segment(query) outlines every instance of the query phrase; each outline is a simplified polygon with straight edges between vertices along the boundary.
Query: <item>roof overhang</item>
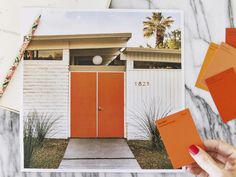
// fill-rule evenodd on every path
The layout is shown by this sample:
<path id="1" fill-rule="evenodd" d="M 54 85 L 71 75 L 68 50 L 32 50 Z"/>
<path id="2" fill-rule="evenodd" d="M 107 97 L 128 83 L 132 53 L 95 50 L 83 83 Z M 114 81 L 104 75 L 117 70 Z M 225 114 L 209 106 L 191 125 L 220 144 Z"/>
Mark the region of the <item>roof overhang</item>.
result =
<path id="1" fill-rule="evenodd" d="M 148 48 L 134 47 L 129 47 L 125 49 L 122 54 L 121 57 L 122 60 L 127 60 L 146 61 L 151 61 L 164 62 L 177 63 L 181 63 L 181 50 L 165 49 Z"/>
<path id="2" fill-rule="evenodd" d="M 85 34 L 63 35 L 45 35 L 33 36 L 32 40 L 28 48 L 28 50 L 32 50 L 61 49 L 86 49 L 107 48 L 121 48 L 126 47 L 127 41 L 131 38 L 132 34 L 130 33 L 104 33 L 100 34 Z"/>
<path id="3" fill-rule="evenodd" d="M 64 40 L 68 41 L 82 39 L 112 39 L 117 38 L 121 39 L 122 38 L 126 39 L 131 37 L 131 33 L 101 33 L 97 34 L 79 34 L 61 35 L 38 35 L 33 36 L 32 40 L 34 41 L 51 40 Z"/>
<path id="4" fill-rule="evenodd" d="M 174 54 L 179 55 L 181 54 L 181 50 L 165 49 L 150 48 L 134 47 L 127 47 L 124 52 L 125 53 L 133 52 L 146 53 L 161 54 Z"/>

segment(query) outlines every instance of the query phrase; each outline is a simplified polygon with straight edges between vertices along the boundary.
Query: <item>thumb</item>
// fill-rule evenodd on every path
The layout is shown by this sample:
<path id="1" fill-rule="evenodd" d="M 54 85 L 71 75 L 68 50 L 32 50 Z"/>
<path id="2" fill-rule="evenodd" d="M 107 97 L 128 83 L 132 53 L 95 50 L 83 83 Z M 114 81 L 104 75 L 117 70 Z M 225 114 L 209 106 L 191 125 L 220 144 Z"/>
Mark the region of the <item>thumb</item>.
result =
<path id="1" fill-rule="evenodd" d="M 190 155 L 192 156 L 192 157 L 201 168 L 205 171 L 211 176 L 216 176 L 216 174 L 221 174 L 222 170 L 218 165 L 212 158 L 209 154 L 199 147 L 194 145 L 191 145 L 189 148 Z"/>

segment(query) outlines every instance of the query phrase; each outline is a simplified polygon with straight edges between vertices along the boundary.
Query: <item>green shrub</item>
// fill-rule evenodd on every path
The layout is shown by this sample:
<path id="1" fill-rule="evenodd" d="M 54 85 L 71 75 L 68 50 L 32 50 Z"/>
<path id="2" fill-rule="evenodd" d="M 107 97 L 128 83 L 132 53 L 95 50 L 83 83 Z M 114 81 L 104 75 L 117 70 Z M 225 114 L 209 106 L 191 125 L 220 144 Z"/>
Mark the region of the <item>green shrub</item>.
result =
<path id="1" fill-rule="evenodd" d="M 163 108 L 163 105 L 161 101 L 157 102 L 153 99 L 150 103 L 151 104 L 146 104 L 144 103 L 142 108 L 137 108 L 137 110 L 131 111 L 130 110 L 131 115 L 130 115 L 133 120 L 137 123 L 136 126 L 138 125 L 138 127 L 137 127 L 143 135 L 145 139 L 149 139 L 152 143 L 153 146 L 157 149 L 161 151 L 165 148 L 161 139 L 160 134 L 156 126 L 155 121 L 159 118 L 166 117 L 171 111 L 171 110 L 170 106 L 167 106 L 167 108 Z"/>
<path id="2" fill-rule="evenodd" d="M 30 118 L 24 121 L 24 166 L 25 168 L 30 167 L 32 156 L 34 150 L 37 146 L 38 145 L 36 136 L 35 135 L 35 122 L 36 120 Z"/>
<path id="3" fill-rule="evenodd" d="M 49 136 L 49 133 L 52 137 L 52 132 L 54 131 L 53 126 L 55 123 L 59 118 L 60 117 L 56 117 L 52 114 L 40 113 L 40 114 L 36 111 L 35 111 L 33 112 L 28 113 L 27 117 L 24 121 L 24 167 L 27 168 L 31 167 L 32 159 L 33 154 L 36 148 L 40 148 L 41 147 L 44 140 L 45 140 L 46 136 Z"/>

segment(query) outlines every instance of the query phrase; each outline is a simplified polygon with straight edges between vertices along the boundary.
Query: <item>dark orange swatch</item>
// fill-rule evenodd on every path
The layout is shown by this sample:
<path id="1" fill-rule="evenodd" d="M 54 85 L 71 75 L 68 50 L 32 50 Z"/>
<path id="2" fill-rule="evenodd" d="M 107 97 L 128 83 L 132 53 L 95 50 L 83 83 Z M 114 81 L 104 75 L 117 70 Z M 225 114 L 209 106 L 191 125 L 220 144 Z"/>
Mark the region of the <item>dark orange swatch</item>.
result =
<path id="1" fill-rule="evenodd" d="M 236 28 L 226 28 L 226 43 L 232 46 L 232 47 L 236 48 Z"/>
<path id="2" fill-rule="evenodd" d="M 203 143 L 199 135 L 193 120 L 190 112 L 188 108 L 184 110 L 160 119 L 155 122 L 160 133 L 161 137 L 163 141 L 169 157 L 174 168 L 179 168 L 186 165 L 193 163 L 194 161 L 190 155 L 188 151 L 189 146 L 193 144 L 201 147 L 204 148 Z"/>
<path id="3" fill-rule="evenodd" d="M 230 69 L 224 71 L 218 74 L 207 79 L 206 80 L 207 85 L 209 90 L 218 110 L 223 122 L 226 122 L 236 118 L 236 74 L 234 69 L 230 67 Z"/>

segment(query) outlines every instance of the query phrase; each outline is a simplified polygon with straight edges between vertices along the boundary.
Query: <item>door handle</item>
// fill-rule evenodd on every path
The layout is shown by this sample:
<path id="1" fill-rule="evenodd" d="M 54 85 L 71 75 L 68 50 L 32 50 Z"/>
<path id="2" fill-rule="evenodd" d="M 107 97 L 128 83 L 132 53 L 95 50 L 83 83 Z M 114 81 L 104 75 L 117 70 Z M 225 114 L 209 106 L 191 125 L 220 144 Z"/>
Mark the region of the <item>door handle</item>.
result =
<path id="1" fill-rule="evenodd" d="M 104 109 L 100 106 L 98 106 L 98 111 L 102 111 Z"/>

